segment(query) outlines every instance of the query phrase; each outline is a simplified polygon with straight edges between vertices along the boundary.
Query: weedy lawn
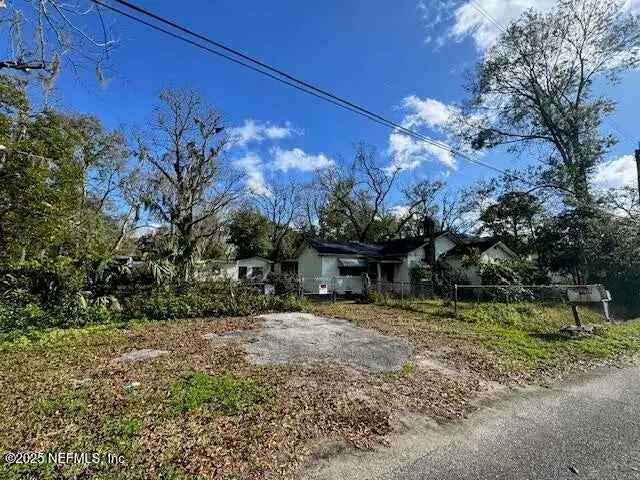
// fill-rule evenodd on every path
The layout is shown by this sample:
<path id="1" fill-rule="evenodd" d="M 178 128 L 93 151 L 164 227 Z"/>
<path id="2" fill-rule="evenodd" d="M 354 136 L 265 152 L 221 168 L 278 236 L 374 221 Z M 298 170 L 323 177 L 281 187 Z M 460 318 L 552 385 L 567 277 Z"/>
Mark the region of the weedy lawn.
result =
<path id="1" fill-rule="evenodd" d="M 397 373 L 362 375 L 336 365 L 257 367 L 247 363 L 242 345 L 212 346 L 202 335 L 257 327 L 253 318 L 222 318 L 139 323 L 32 332 L 30 337 L 0 344 L 0 451 L 99 453 L 103 460 L 95 464 L 58 465 L 48 462 L 24 465 L 1 465 L 2 478 L 176 479 L 216 478 L 227 479 L 292 478 L 300 464 L 328 438 L 365 449 L 389 431 L 394 413 L 408 409 L 424 413 L 442 421 L 461 418 L 469 408 L 468 401 L 480 387 L 476 380 L 451 378 L 434 371 L 416 371 L 410 363 Z M 143 348 L 168 350 L 171 354 L 138 363 L 113 362 L 123 353 Z M 124 458 L 125 465 L 111 465 L 104 460 L 107 453 Z"/>
<path id="2" fill-rule="evenodd" d="M 640 320 L 610 323 L 603 319 L 601 310 L 585 308 L 580 309 L 583 322 L 594 325 L 596 334 L 588 337 L 574 337 L 560 332 L 560 327 L 574 323 L 570 307 L 566 305 L 478 303 L 459 303 L 457 318 L 453 313 L 453 307 L 439 300 L 427 301 L 388 301 L 378 304 L 338 303 L 313 305 L 314 313 L 347 319 L 362 327 L 376 329 L 386 334 L 406 337 L 419 348 L 438 353 L 444 361 L 461 369 L 476 373 L 485 379 L 507 381 L 545 382 L 577 368 L 589 368 L 596 365 L 627 359 L 640 351 Z"/>
<path id="3" fill-rule="evenodd" d="M 502 382 L 549 381 L 564 371 L 627 358 L 640 350 L 640 320 L 613 325 L 602 323 L 599 312 L 584 310 L 585 321 L 598 325 L 598 335 L 586 338 L 570 338 L 559 333 L 559 327 L 573 320 L 567 306 L 462 304 L 457 320 L 449 307 L 438 301 L 381 305 L 348 303 L 320 304 L 307 307 L 315 313 L 348 319 L 360 326 L 407 338 L 413 345 L 415 355 L 396 373 L 367 374 L 336 364 L 257 366 L 248 363 L 242 343 L 213 346 L 203 335 L 258 328 L 259 320 L 244 317 L 159 321 L 31 331 L 28 337 L 7 336 L 0 344 L 0 451 L 101 453 L 99 463 L 61 465 L 50 462 L 2 466 L 2 478 L 21 479 L 93 478 L 98 479 L 235 479 L 292 478 L 309 455 L 346 444 L 367 449 L 391 430 L 395 418 L 407 411 L 425 414 L 439 421 L 460 420 L 472 409 L 475 397 L 488 386 L 483 380 L 497 380 Z M 162 349 L 170 354 L 138 363 L 114 362 L 121 354 L 139 349 Z M 425 367 L 419 360 L 426 355 L 462 372 L 450 374 L 445 369 Z M 105 462 L 106 453 L 123 458 L 124 466 Z"/>

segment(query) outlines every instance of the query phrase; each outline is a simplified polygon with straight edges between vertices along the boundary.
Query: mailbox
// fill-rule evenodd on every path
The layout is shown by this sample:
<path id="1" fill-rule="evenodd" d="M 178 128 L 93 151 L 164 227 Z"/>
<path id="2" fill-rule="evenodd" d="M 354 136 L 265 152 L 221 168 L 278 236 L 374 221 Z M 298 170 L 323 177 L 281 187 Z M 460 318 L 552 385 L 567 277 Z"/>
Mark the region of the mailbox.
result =
<path id="1" fill-rule="evenodd" d="M 567 298 L 570 303 L 578 304 L 591 303 L 599 303 L 605 301 L 610 301 L 611 299 L 609 292 L 605 290 L 603 286 L 599 285 L 589 285 L 585 286 L 567 287 Z"/>

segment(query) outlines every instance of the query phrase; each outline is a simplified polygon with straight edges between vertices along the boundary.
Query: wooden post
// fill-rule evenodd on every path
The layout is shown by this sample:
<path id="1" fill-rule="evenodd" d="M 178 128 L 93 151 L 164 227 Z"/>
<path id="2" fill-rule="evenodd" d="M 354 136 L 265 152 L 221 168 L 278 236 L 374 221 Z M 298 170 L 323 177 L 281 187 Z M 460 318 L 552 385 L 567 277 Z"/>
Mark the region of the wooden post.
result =
<path id="1" fill-rule="evenodd" d="M 635 151 L 635 156 L 637 169 L 638 189 L 639 199 L 640 197 L 640 148 L 636 150 Z"/>
<path id="2" fill-rule="evenodd" d="M 382 293 L 382 274 L 381 263 L 379 262 L 375 265 L 377 265 L 377 290 L 379 294 Z"/>
<path id="3" fill-rule="evenodd" d="M 454 317 L 457 318 L 457 314 L 458 298 L 458 286 L 456 283 L 454 286 Z"/>
<path id="4" fill-rule="evenodd" d="M 582 327 L 582 323 L 579 315 L 578 306 L 577 304 L 571 304 L 573 316 L 577 327 Z"/>

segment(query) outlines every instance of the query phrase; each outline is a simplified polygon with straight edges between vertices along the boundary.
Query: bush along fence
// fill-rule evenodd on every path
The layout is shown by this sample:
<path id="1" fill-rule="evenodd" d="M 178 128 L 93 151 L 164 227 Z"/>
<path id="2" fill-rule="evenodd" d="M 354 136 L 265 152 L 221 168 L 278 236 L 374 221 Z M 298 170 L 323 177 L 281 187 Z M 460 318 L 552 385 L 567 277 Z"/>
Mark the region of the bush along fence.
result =
<path id="1" fill-rule="evenodd" d="M 571 306 L 577 325 L 580 325 L 578 310 L 578 304 L 601 304 L 605 318 L 610 321 L 609 306 L 612 297 L 603 285 L 561 285 L 557 284 L 547 285 L 466 285 L 454 284 L 454 314 L 457 316 L 459 302 L 466 301 L 506 303 L 520 303 L 524 302 L 539 303 L 563 303 Z"/>

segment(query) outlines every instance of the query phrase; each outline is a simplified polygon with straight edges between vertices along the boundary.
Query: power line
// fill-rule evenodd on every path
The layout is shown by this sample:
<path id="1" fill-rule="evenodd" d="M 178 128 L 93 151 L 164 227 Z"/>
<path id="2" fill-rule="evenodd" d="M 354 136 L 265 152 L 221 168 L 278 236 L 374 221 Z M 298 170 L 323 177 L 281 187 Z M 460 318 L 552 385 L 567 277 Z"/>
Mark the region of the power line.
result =
<path id="1" fill-rule="evenodd" d="M 352 112 L 418 140 L 439 148 L 470 163 L 490 169 L 496 172 L 521 181 L 534 188 L 540 187 L 526 179 L 482 161 L 473 158 L 460 151 L 401 125 L 380 115 L 352 102 L 311 84 L 239 51 L 229 47 L 153 13 L 124 0 L 112 0 L 118 3 L 203 41 L 211 44 L 233 55 L 239 56 L 242 60 L 208 47 L 129 13 L 105 3 L 101 0 L 90 0 L 93 2 L 128 18 L 172 37 L 183 41 L 256 72 Z M 544 186 L 544 188 L 562 188 L 554 186 Z"/>
<path id="2" fill-rule="evenodd" d="M 386 118 L 361 106 L 267 64 L 242 52 L 231 48 L 169 20 L 135 5 L 125 0 L 112 0 L 133 10 L 221 49 L 228 53 L 215 50 L 184 36 L 171 31 L 108 4 L 101 0 L 90 0 L 93 2 L 148 27 L 185 42 L 282 83 L 339 107 L 357 114 L 377 123 L 402 133 L 414 139 L 424 142 L 471 163 L 491 170 L 513 180 L 517 180 L 533 188 L 529 191 L 543 188 L 558 190 L 571 195 L 577 202 L 593 208 L 593 204 L 580 200 L 575 192 L 568 188 L 555 184 L 537 184 L 524 177 L 471 157 L 459 150 L 437 141 Z M 480 8 L 482 14 L 497 24 L 496 20 L 485 11 Z M 234 58 L 232 54 L 242 59 Z"/>
<path id="3" fill-rule="evenodd" d="M 506 29 L 491 15 L 482 7 L 480 5 L 476 0 L 470 0 L 471 6 L 483 16 L 496 26 L 504 33 L 506 33 Z"/>

